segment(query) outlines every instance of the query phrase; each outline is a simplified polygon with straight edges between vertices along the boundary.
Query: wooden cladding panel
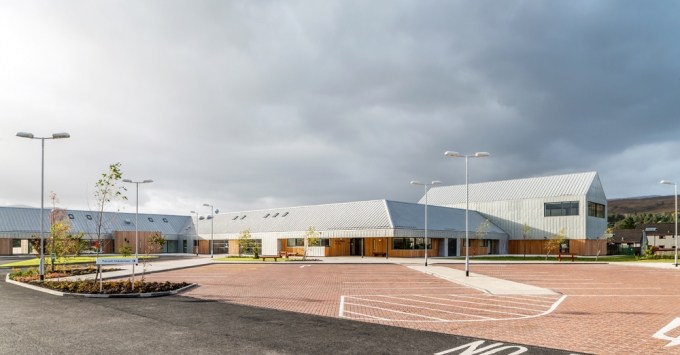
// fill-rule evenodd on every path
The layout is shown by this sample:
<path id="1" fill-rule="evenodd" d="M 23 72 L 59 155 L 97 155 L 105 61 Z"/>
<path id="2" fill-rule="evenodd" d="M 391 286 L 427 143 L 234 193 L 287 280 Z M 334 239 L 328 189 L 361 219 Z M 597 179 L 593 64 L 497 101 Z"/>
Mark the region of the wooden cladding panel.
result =
<path id="1" fill-rule="evenodd" d="M 468 253 L 469 256 L 482 255 L 487 255 L 491 254 L 490 247 L 481 247 L 479 241 L 475 239 L 469 239 L 470 243 L 470 247 Z M 465 256 L 466 254 L 465 239 L 460 239 L 460 255 Z"/>
<path id="2" fill-rule="evenodd" d="M 334 238 L 330 240 L 330 247 L 325 249 L 327 249 L 326 254 L 328 256 L 350 256 L 350 242 L 349 238 Z"/>
<path id="3" fill-rule="evenodd" d="M 137 252 L 135 242 L 136 238 L 135 231 L 114 231 L 115 253 L 120 253 L 120 247 L 124 245 L 130 245 L 132 249 L 131 253 L 134 254 Z M 160 253 L 162 248 L 156 248 L 157 250 L 149 250 L 148 244 L 149 236 L 156 233 L 161 233 L 156 231 L 139 231 L 138 234 L 139 249 L 138 254 L 146 254 L 148 249 L 150 253 Z M 128 243 L 124 242 L 127 238 Z M 104 249 L 107 247 L 104 245 Z"/>
<path id="4" fill-rule="evenodd" d="M 597 255 L 598 249 L 600 250 L 600 255 L 607 255 L 607 246 L 606 241 L 594 240 L 570 240 L 569 243 L 570 252 L 579 255 L 584 255 L 593 256 Z"/>
<path id="5" fill-rule="evenodd" d="M 201 254 L 210 254 L 210 240 L 198 240 L 198 253 Z"/>
<path id="6" fill-rule="evenodd" d="M 537 254 L 539 255 L 547 253 L 545 247 L 547 240 L 511 240 L 508 242 L 509 250 L 509 254 L 519 254 L 523 255 L 524 253 L 533 255 Z M 526 245 L 526 251 L 524 250 Z"/>
<path id="7" fill-rule="evenodd" d="M 229 255 L 238 255 L 239 249 L 238 240 L 234 239 L 232 240 L 228 240 L 229 250 Z"/>
<path id="8" fill-rule="evenodd" d="M 0 255 L 11 255 L 13 254 L 13 250 L 12 245 L 13 239 L 0 239 Z"/>

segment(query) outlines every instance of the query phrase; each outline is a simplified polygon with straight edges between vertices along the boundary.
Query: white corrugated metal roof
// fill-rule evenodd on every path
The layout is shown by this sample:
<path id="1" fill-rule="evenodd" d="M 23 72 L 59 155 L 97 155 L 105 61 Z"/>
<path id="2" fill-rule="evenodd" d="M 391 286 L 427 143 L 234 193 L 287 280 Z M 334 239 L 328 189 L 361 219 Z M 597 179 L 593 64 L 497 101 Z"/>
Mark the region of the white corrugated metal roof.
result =
<path id="1" fill-rule="evenodd" d="M 0 232 L 40 233 L 40 208 L 0 207 Z M 191 217 L 170 215 L 139 213 L 138 218 L 140 231 L 159 231 L 165 235 L 175 235 L 193 232 L 191 228 Z M 103 219 L 103 234 L 107 234 L 113 231 L 135 231 L 135 213 L 104 212 Z M 96 234 L 96 213 L 92 211 L 70 210 L 65 210 L 66 217 L 70 220 L 74 231 L 82 231 L 88 234 Z M 50 222 L 49 217 L 50 209 L 45 209 L 43 218 L 46 232 L 49 231 Z M 72 220 L 68 215 L 74 215 Z M 129 224 L 124 221 L 129 220 Z"/>
<path id="2" fill-rule="evenodd" d="M 304 231 L 313 226 L 318 230 L 364 230 L 387 229 L 424 229 L 424 206 L 419 204 L 384 200 L 374 200 L 356 202 L 247 211 L 216 214 L 214 220 L 214 234 L 229 234 L 238 233 L 248 228 L 253 233 Z M 428 229 L 437 230 L 450 230 L 465 231 L 465 211 L 460 209 L 434 206 L 428 206 Z M 470 211 L 469 219 L 470 223 L 470 230 L 476 230 L 477 226 L 486 219 L 475 211 Z M 199 233 L 203 235 L 211 233 L 211 220 L 200 220 L 199 225 Z M 489 232 L 505 233 L 493 224 Z"/>
<path id="3" fill-rule="evenodd" d="M 583 195 L 587 193 L 594 179 L 599 179 L 596 172 L 581 173 L 500 181 L 469 184 L 469 202 L 483 202 L 528 199 L 548 197 Z M 449 205 L 465 203 L 466 199 L 466 190 L 464 185 L 433 187 L 427 192 L 428 204 L 437 205 Z M 425 196 L 423 196 L 418 203 L 425 204 Z"/>

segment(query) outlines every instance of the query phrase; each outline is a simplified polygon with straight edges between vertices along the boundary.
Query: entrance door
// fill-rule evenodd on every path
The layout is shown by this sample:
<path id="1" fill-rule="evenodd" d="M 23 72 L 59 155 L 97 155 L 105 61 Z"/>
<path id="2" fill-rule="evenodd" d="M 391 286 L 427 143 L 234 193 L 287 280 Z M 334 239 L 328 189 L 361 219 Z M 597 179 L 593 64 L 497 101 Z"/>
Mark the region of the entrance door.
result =
<path id="1" fill-rule="evenodd" d="M 363 242 L 363 238 L 351 238 L 350 241 L 350 256 L 360 256 L 362 251 Z"/>
<path id="2" fill-rule="evenodd" d="M 457 251 L 458 239 L 456 238 L 448 238 L 448 256 L 457 256 Z"/>
<path id="3" fill-rule="evenodd" d="M 187 253 L 187 240 L 183 240 L 183 253 Z"/>

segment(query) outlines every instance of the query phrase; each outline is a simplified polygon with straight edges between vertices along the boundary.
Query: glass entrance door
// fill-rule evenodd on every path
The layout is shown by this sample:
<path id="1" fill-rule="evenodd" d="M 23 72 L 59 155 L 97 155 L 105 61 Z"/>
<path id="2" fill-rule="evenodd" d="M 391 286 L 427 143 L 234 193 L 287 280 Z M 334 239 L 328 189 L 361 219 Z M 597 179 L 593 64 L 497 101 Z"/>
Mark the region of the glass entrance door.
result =
<path id="1" fill-rule="evenodd" d="M 351 238 L 350 241 L 350 256 L 360 256 L 362 251 L 363 242 L 363 238 Z"/>

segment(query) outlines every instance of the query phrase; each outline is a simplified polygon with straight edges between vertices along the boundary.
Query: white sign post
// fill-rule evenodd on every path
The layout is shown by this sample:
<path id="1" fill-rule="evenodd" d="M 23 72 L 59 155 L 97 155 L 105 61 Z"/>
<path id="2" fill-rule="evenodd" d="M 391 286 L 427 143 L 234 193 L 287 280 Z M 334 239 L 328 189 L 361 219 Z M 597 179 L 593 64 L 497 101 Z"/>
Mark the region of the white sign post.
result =
<path id="1" fill-rule="evenodd" d="M 101 269 L 101 265 L 127 264 L 132 264 L 134 269 L 134 265 L 138 264 L 138 258 L 97 258 L 96 263 Z M 103 292 L 103 277 L 100 277 L 100 293 Z"/>

